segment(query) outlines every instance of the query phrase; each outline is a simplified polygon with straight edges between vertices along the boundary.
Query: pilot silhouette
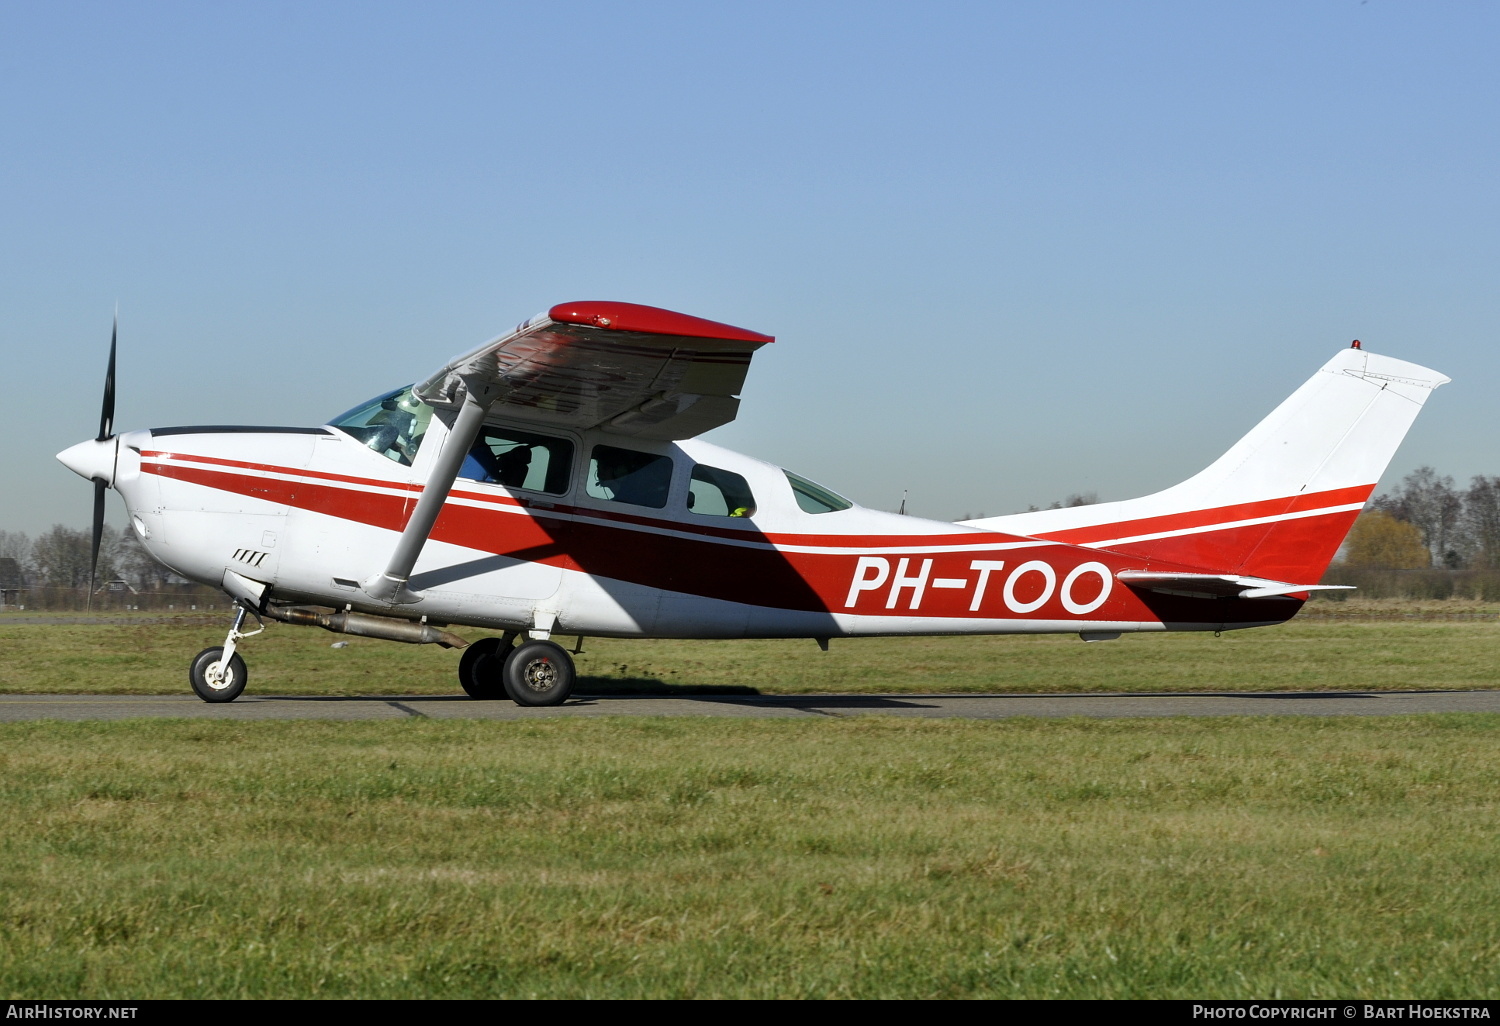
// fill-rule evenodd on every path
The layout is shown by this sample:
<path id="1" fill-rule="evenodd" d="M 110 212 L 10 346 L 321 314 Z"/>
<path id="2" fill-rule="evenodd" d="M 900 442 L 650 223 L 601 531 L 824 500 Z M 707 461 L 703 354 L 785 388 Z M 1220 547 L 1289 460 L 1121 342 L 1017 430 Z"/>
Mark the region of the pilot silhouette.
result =
<path id="1" fill-rule="evenodd" d="M 495 479 L 501 484 L 508 487 L 518 487 L 524 485 L 532 458 L 532 447 L 528 445 L 518 445 L 497 457 Z"/>

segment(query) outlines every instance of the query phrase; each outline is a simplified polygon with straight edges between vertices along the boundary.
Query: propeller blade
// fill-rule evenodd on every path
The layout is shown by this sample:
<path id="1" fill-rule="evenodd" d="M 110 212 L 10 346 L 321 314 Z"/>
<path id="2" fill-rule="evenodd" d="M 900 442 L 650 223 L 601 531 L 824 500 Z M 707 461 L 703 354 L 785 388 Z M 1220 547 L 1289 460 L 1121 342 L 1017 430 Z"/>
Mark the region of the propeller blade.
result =
<path id="1" fill-rule="evenodd" d="M 96 586 L 97 566 L 104 524 L 106 498 L 105 494 L 107 486 L 103 480 L 94 480 L 94 503 L 92 529 L 91 560 L 88 606 L 91 610 L 92 597 Z"/>
<path id="2" fill-rule="evenodd" d="M 98 441 L 105 441 L 112 437 L 112 432 L 114 416 L 115 398 L 117 316 L 112 331 L 110 352 L 104 390 Z M 103 508 L 97 504 L 102 502 L 102 498 L 96 501 L 96 509 Z M 97 554 L 97 540 L 98 536 L 96 527 L 95 548 Z M 96 514 L 96 526 L 99 519 Z"/>

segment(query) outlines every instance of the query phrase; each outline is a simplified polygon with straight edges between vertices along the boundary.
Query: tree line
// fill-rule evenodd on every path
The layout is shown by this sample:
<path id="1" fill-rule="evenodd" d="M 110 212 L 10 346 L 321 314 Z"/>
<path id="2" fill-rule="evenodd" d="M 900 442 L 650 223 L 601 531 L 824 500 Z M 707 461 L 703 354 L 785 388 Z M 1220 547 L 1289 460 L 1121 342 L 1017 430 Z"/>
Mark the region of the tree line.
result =
<path id="1" fill-rule="evenodd" d="M 1356 521 L 1338 558 L 1325 574 L 1322 583 L 1354 585 L 1357 592 L 1319 592 L 1318 599 L 1338 601 L 1353 595 L 1364 598 L 1500 600 L 1500 477 L 1476 475 L 1465 489 L 1456 486 L 1452 478 L 1424 465 L 1405 477 L 1397 487 L 1372 499 Z"/>
<path id="2" fill-rule="evenodd" d="M 1399 570 L 1440 569 L 1453 570 L 1500 570 L 1500 477 L 1475 476 L 1466 490 L 1456 487 L 1452 476 L 1441 476 L 1432 468 L 1424 465 L 1405 477 L 1397 488 L 1373 498 L 1354 526 L 1344 548 L 1342 562 L 1348 566 Z"/>
<path id="3" fill-rule="evenodd" d="M 90 584 L 91 531 L 75 529 L 59 524 L 33 540 L 23 532 L 0 531 L 0 560 L 13 559 L 22 577 L 21 585 L 28 587 L 84 588 Z M 119 531 L 106 524 L 101 538 L 96 585 L 112 581 L 124 581 L 135 590 L 154 590 L 182 580 L 154 559 L 131 531 Z"/>

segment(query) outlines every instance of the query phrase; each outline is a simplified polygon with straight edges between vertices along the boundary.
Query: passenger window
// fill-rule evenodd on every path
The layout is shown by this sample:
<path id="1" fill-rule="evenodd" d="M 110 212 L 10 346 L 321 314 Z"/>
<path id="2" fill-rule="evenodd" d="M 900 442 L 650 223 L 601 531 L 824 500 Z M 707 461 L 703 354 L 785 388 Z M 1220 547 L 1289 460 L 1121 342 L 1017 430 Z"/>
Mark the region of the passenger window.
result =
<path id="1" fill-rule="evenodd" d="M 687 505 L 690 511 L 698 515 L 726 517 L 749 517 L 754 515 L 756 508 L 753 496 L 745 479 L 739 475 L 728 471 L 699 464 L 694 466 L 691 474 Z"/>
<path id="2" fill-rule="evenodd" d="M 574 447 L 572 442 L 564 439 L 505 428 L 485 428 L 460 467 L 459 476 L 468 479 L 559 495 L 568 492 Z"/>
<path id="3" fill-rule="evenodd" d="M 588 494 L 598 498 L 660 509 L 666 505 L 672 473 L 672 462 L 669 457 L 597 444 L 592 451 L 587 486 Z"/>
<path id="4" fill-rule="evenodd" d="M 409 386 L 383 395 L 334 418 L 329 423 L 360 441 L 374 451 L 403 465 L 410 466 L 420 447 L 433 413 L 433 408 L 415 397 Z"/>
<path id="5" fill-rule="evenodd" d="M 853 504 L 849 501 L 823 487 L 790 472 L 784 471 L 792 488 L 798 506 L 807 513 L 816 514 L 845 510 L 851 508 Z"/>

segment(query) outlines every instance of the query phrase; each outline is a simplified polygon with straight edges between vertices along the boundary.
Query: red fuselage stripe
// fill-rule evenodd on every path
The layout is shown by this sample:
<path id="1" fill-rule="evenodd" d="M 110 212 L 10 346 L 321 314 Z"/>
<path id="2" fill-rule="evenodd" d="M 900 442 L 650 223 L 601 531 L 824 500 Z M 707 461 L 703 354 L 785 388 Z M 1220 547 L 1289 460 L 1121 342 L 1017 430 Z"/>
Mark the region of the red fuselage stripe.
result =
<path id="1" fill-rule="evenodd" d="M 1064 619 L 1078 615 L 1065 607 L 1087 605 L 1106 585 L 1098 572 L 1083 570 L 1067 585 L 1071 572 L 1092 562 L 1110 575 L 1124 568 L 1224 572 L 1222 568 L 1080 548 L 1059 542 L 1017 549 L 1001 547 L 1010 536 L 994 534 L 875 536 L 763 536 L 752 531 L 723 533 L 760 544 L 726 546 L 712 536 L 683 539 L 684 526 L 673 521 L 599 516 L 600 511 L 571 508 L 522 511 L 516 501 L 485 496 L 485 507 L 449 502 L 436 523 L 432 537 L 440 542 L 648 587 L 775 608 L 898 616 L 973 618 Z M 142 471 L 394 531 L 400 531 L 420 489 L 413 485 L 186 455 L 143 464 Z M 1256 602 L 1217 600 L 1210 616 L 1200 600 L 1143 593 L 1115 584 L 1104 601 L 1089 611 L 1088 619 L 1118 621 L 1245 622 L 1278 618 L 1282 611 Z M 1056 574 L 1050 587 L 1047 572 L 1032 570 L 1001 586 L 1002 575 L 1042 562 Z M 1300 532 L 1329 528 L 1326 516 L 1294 521 Z M 842 552 L 807 552 L 778 550 L 777 543 L 847 550 Z M 870 557 L 872 548 L 911 548 L 912 556 Z M 964 551 L 924 553 L 923 548 L 957 542 Z M 1260 503 L 1228 508 L 1237 519 Z M 645 524 L 657 529 L 646 544 L 639 531 Z M 362 484 L 405 494 L 350 488 Z M 1234 544 L 1258 544 L 1261 534 Z"/>

